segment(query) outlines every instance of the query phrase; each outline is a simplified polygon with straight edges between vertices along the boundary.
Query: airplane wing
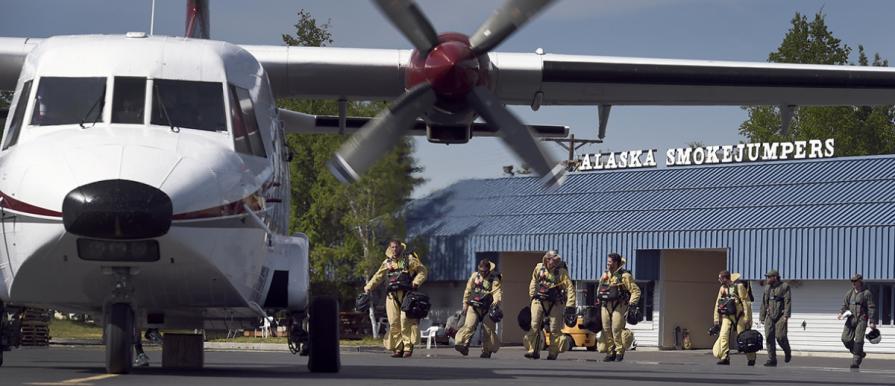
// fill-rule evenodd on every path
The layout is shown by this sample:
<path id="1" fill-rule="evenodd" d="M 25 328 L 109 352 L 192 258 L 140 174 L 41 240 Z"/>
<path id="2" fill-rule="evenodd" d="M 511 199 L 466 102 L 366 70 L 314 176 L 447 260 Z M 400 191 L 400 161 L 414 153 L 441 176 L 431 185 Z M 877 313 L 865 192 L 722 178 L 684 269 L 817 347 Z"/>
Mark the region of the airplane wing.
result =
<path id="1" fill-rule="evenodd" d="M 507 104 L 528 105 L 538 102 L 542 105 L 873 105 L 895 104 L 895 68 L 878 67 L 790 64 L 696 60 L 688 60 L 522 53 L 489 53 L 493 67 L 490 72 L 497 96 Z M 277 97 L 290 97 L 361 100 L 392 100 L 404 92 L 404 74 L 411 52 L 406 50 L 256 46 L 243 46 L 259 60 L 269 75 Z"/>
<path id="2" fill-rule="evenodd" d="M 815 65 L 636 58 L 525 53 L 489 53 L 492 64 L 491 77 L 497 96 L 508 104 L 529 105 L 537 101 L 541 105 L 875 105 L 895 104 L 895 68 L 875 67 Z M 404 93 L 404 73 L 411 54 L 410 50 L 263 46 L 242 46 L 258 59 L 267 71 L 276 97 L 287 97 L 362 100 L 391 100 Z M 14 90 L 25 56 L 43 39 L 25 38 L 0 38 L 0 90 Z"/>

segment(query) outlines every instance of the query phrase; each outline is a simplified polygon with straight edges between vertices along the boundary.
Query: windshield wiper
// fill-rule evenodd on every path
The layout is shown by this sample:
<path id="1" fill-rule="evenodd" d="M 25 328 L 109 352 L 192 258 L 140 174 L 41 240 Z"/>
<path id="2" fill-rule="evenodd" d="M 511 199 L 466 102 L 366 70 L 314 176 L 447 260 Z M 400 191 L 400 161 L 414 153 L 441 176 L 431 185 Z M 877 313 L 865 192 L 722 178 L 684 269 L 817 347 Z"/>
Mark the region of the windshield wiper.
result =
<path id="1" fill-rule="evenodd" d="M 163 114 L 166 119 L 171 131 L 177 133 L 180 131 L 179 129 L 174 126 L 163 101 L 157 84 L 154 84 L 154 88 L 157 100 Z"/>
<path id="2" fill-rule="evenodd" d="M 105 92 L 102 92 L 85 115 L 79 122 L 79 126 L 83 129 L 86 129 L 85 123 L 90 116 L 98 106 L 104 106 Z M 94 119 L 91 125 L 91 127 L 95 126 L 96 122 L 101 118 L 102 114 L 102 107 L 100 107 L 99 112 Z"/>

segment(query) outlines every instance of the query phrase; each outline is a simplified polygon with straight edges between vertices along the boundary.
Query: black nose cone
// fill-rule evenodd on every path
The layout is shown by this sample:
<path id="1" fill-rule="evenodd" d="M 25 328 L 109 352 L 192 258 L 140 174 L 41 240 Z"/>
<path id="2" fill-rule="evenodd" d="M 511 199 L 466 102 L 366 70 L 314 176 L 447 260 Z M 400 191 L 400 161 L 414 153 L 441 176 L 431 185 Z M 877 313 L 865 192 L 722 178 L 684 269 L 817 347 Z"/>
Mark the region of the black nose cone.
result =
<path id="1" fill-rule="evenodd" d="M 106 180 L 92 183 L 79 187 L 67 194 L 63 202 L 63 223 L 67 232 L 81 236 L 112 239 L 136 239 L 157 237 L 166 234 L 170 228 L 173 212 L 172 203 L 167 194 L 156 188 L 142 183 L 126 180 Z"/>

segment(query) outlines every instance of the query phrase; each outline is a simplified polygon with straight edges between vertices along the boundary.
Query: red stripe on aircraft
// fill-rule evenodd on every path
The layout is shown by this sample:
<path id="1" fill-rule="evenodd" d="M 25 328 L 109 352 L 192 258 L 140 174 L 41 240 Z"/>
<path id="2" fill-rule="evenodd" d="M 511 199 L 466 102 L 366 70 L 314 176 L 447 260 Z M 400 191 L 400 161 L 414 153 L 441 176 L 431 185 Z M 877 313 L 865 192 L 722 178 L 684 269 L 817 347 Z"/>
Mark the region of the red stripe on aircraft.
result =
<path id="1" fill-rule="evenodd" d="M 263 209 L 263 199 L 261 195 L 255 193 L 240 200 L 214 207 L 185 213 L 174 214 L 171 220 L 189 220 L 231 216 L 245 213 L 245 207 L 249 207 L 253 211 L 257 211 Z"/>
<path id="2" fill-rule="evenodd" d="M 62 217 L 62 213 L 32 205 L 18 200 L 0 191 L 0 199 L 1 197 L 0 206 L 12 210 L 24 213 L 43 216 L 54 217 Z"/>

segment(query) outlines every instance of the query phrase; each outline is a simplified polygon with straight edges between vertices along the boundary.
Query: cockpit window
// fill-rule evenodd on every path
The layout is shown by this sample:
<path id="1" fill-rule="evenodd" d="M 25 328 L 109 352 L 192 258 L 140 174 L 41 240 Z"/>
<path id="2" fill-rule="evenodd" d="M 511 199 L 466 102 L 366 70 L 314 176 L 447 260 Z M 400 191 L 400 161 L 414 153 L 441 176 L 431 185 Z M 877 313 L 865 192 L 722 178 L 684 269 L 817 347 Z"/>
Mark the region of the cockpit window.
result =
<path id="1" fill-rule="evenodd" d="M 144 120 L 144 109 L 147 78 L 131 77 L 115 77 L 112 107 L 112 115 L 111 119 L 112 123 L 137 124 L 143 124 Z"/>
<path id="2" fill-rule="evenodd" d="M 234 146 L 236 151 L 242 153 L 266 158 L 267 156 L 263 141 L 259 130 L 253 102 L 250 95 L 249 91 L 243 88 L 232 85 L 230 85 L 230 95 L 231 121 L 233 129 Z"/>
<path id="3" fill-rule="evenodd" d="M 17 143 L 22 124 L 25 114 L 25 108 L 30 96 L 32 81 L 29 80 L 24 83 L 13 113 L 7 135 L 6 141 L 3 146 L 3 151 L 12 146 Z"/>
<path id="4" fill-rule="evenodd" d="M 104 106 L 106 87 L 106 78 L 98 77 L 77 78 L 55 77 L 42 77 L 39 82 L 31 121 L 31 125 L 42 126 L 73 124 L 93 124 L 97 122 L 102 122 L 102 114 Z"/>
<path id="5" fill-rule="evenodd" d="M 226 116 L 224 108 L 223 92 L 222 83 L 193 81 L 155 79 L 153 87 L 153 101 L 151 123 L 155 125 L 171 126 L 173 128 L 185 128 L 209 131 L 227 131 Z"/>

